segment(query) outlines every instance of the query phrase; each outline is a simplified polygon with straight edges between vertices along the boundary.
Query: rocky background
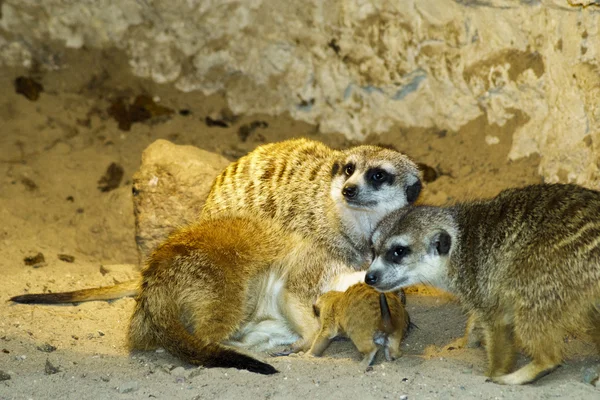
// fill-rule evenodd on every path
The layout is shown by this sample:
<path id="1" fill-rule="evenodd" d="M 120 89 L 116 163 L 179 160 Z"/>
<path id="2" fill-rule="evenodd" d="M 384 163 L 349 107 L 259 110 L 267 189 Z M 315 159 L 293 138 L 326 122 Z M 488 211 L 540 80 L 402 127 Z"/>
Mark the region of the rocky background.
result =
<path id="1" fill-rule="evenodd" d="M 597 188 L 600 182 L 597 154 L 600 113 L 600 76 L 598 67 L 600 3 L 590 0 L 305 0 L 294 1 L 258 0 L 2 0 L 0 23 L 0 65 L 23 66 L 39 71 L 66 67 L 61 53 L 67 48 L 121 49 L 126 55 L 133 74 L 171 85 L 184 92 L 200 91 L 207 95 L 221 91 L 226 94 L 228 105 L 235 114 L 264 113 L 274 115 L 287 112 L 295 119 L 317 124 L 320 133 L 340 132 L 353 140 L 388 131 L 394 125 L 456 131 L 481 116 L 491 125 L 502 125 L 515 120 L 510 160 L 537 153 L 541 156 L 539 171 L 547 182 L 575 182 Z M 495 144 L 500 139 L 487 134 L 486 143 Z"/>

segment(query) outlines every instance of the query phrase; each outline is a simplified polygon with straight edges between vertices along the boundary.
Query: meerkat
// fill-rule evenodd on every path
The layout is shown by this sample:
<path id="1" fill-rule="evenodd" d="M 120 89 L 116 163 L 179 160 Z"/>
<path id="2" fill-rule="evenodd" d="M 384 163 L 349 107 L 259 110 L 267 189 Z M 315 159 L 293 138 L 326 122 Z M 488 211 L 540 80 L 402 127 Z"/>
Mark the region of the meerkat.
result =
<path id="1" fill-rule="evenodd" d="M 307 353 L 312 356 L 320 356 L 326 349 L 334 337 L 344 335 L 351 339 L 354 344 L 363 355 L 361 367 L 367 371 L 371 368 L 378 350 L 378 345 L 383 346 L 386 360 L 391 361 L 401 356 L 401 342 L 410 324 L 409 313 L 405 310 L 402 296 L 397 293 L 381 293 L 364 283 L 358 283 L 348 288 L 345 292 L 335 291 L 327 292 L 320 296 L 313 307 L 314 313 L 320 320 L 320 330 Z"/>
<path id="2" fill-rule="evenodd" d="M 402 153 L 384 147 L 365 145 L 357 146 L 344 150 L 334 150 L 319 142 L 306 139 L 295 139 L 261 146 L 227 167 L 215 180 L 201 213 L 206 216 L 214 216 L 232 209 L 251 212 L 263 217 L 278 220 L 288 229 L 321 243 L 349 265 L 358 269 L 368 263 L 371 254 L 369 239 L 377 223 L 390 212 L 416 202 L 422 187 L 419 167 Z"/>
<path id="3" fill-rule="evenodd" d="M 467 310 L 483 328 L 488 359 L 487 375 L 495 382 L 503 384 L 523 384 L 532 382 L 559 366 L 563 358 L 563 338 L 566 333 L 589 333 L 600 353 L 600 248 L 600 192 L 573 185 L 543 184 L 503 191 L 493 199 L 462 203 L 446 207 L 412 207 L 392 213 L 381 222 L 373 236 L 375 258 L 367 272 L 366 283 L 383 292 L 397 289 L 419 282 L 434 285 L 455 294 Z M 530 363 L 513 372 L 517 346 L 531 358 Z"/>
<path id="4" fill-rule="evenodd" d="M 364 270 L 353 273 L 347 271 L 332 282 L 331 290 L 344 290 L 351 285 L 364 280 L 364 271 L 370 260 L 369 238 L 377 223 L 389 212 L 415 202 L 422 189 L 420 168 L 403 153 L 386 148 L 368 145 L 357 146 L 344 150 L 334 150 L 319 142 L 306 139 L 293 139 L 280 142 L 262 145 L 230 165 L 215 179 L 201 214 L 201 218 L 212 217 L 233 212 L 248 213 L 267 219 L 273 219 L 286 228 L 325 247 L 351 268 Z M 138 279 L 111 286 L 58 293 L 28 294 L 12 297 L 11 301 L 22 303 L 52 304 L 114 299 L 137 294 Z"/>
<path id="5" fill-rule="evenodd" d="M 130 348 L 145 350 L 161 347 L 189 363 L 209 367 L 232 367 L 268 375 L 277 372 L 272 366 L 246 354 L 245 350 L 267 350 L 276 346 L 311 341 L 318 330 L 318 322 L 313 313 L 312 305 L 319 295 L 327 290 L 335 276 L 348 267 L 344 264 L 335 260 L 326 248 L 285 229 L 275 221 L 253 216 L 236 215 L 203 219 L 198 223 L 174 233 L 152 253 L 142 273 L 142 283 L 138 293 L 128 335 Z"/>

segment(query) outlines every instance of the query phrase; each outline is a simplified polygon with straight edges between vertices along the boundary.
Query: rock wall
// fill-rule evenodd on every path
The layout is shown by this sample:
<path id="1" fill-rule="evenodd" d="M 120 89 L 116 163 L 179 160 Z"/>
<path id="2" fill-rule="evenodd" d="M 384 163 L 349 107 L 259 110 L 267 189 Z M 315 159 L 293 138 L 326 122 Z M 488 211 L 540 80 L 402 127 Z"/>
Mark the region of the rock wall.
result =
<path id="1" fill-rule="evenodd" d="M 1 5 L 0 34 L 0 64 L 61 68 L 61 60 L 43 44 L 54 40 L 74 49 L 84 46 L 122 49 L 128 56 L 132 71 L 137 75 L 173 85 L 183 91 L 225 92 L 233 113 L 290 113 L 294 118 L 318 124 L 321 132 L 342 132 L 350 138 L 359 139 L 388 130 L 395 124 L 455 130 L 484 114 L 490 124 L 504 124 L 518 113 L 526 116 L 527 122 L 516 129 L 509 158 L 518 158 L 536 152 L 541 154 L 540 171 L 547 181 L 572 181 L 600 188 L 598 160 L 600 105 L 600 74 L 598 69 L 600 2 L 585 0 L 240 0 L 2 0 Z"/>

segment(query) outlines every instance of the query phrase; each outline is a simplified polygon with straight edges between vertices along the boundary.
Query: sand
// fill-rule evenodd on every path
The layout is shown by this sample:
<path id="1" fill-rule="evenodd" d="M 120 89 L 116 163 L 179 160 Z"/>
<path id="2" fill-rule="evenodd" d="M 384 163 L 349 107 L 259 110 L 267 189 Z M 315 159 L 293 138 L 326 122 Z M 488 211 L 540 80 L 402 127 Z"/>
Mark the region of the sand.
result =
<path id="1" fill-rule="evenodd" d="M 371 373 L 359 370 L 360 355 L 347 340 L 335 342 L 320 359 L 263 357 L 282 372 L 269 378 L 238 370 L 190 368 L 164 352 L 129 353 L 125 345 L 125 334 L 134 299 L 59 306 L 14 305 L 4 301 L 11 296 L 28 292 L 70 290 L 109 284 L 134 277 L 138 270 L 130 183 L 144 148 L 159 137 L 180 144 L 192 144 L 234 159 L 264 142 L 300 136 L 316 138 L 336 147 L 352 144 L 338 135 L 320 135 L 317 127 L 294 121 L 286 116 L 253 115 L 234 118 L 223 112 L 225 101 L 222 96 L 205 97 L 197 93 L 184 94 L 131 76 L 119 53 L 84 51 L 62 54 L 63 70 L 36 72 L 0 68 L 0 256 L 0 399 L 73 399 L 144 398 L 200 399 L 205 398 L 248 399 L 252 398 L 407 399 L 567 398 L 600 399 L 600 389 L 583 381 L 589 369 L 599 365 L 592 344 L 573 339 L 568 347 L 570 357 L 559 370 L 530 386 L 508 387 L 486 382 L 484 349 L 456 349 L 451 343 L 463 334 L 465 319 L 458 305 L 446 296 L 423 293 L 408 296 L 408 309 L 417 328 L 413 330 L 403 344 L 404 357 L 390 363 L 379 359 Z M 537 157 L 507 162 L 513 130 L 525 120 L 520 114 L 503 127 L 488 125 L 483 116 L 457 132 L 397 127 L 381 137 L 369 137 L 367 142 L 391 144 L 434 169 L 440 176 L 427 186 L 423 200 L 435 203 L 495 194 L 504 188 L 539 182 Z M 146 93 L 175 113 L 132 125 L 130 131 L 122 131 L 106 110 L 117 97 L 131 98 Z M 15 92 L 14 81 L 19 76 L 34 76 L 45 88 L 35 102 Z M 122 165 L 125 174 L 117 189 L 101 192 L 98 182 L 112 162 Z M 263 120 L 245 139 L 238 133 L 241 126 Z M 24 259 L 42 253 L 46 262 L 40 265 L 26 265 Z M 225 117 L 227 127 L 207 126 L 207 116 L 217 121 Z M 73 263 L 59 259 L 61 253 L 75 257 Z"/>

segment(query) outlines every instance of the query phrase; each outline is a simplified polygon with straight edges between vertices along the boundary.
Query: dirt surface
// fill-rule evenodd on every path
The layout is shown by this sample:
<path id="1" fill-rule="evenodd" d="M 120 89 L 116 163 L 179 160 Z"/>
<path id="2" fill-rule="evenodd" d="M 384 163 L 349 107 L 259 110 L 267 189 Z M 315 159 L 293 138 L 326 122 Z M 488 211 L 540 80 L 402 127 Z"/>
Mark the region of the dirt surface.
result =
<path id="1" fill-rule="evenodd" d="M 224 98 L 217 96 L 208 98 L 196 93 L 185 94 L 130 76 L 118 53 L 81 52 L 63 54 L 64 69 L 44 73 L 10 69 L 0 69 L 0 244 L 2 251 L 0 265 L 0 399 L 86 399 L 131 398 L 214 399 L 286 398 L 367 399 L 415 399 L 444 398 L 475 399 L 523 398 L 534 399 L 556 398 L 600 399 L 600 389 L 583 381 L 599 361 L 589 343 L 570 339 L 570 357 L 560 369 L 531 386 L 506 387 L 484 382 L 485 356 L 483 349 L 457 349 L 451 343 L 463 334 L 465 319 L 458 306 L 446 296 L 418 294 L 408 296 L 408 309 L 416 326 L 403 344 L 404 356 L 393 363 L 379 361 L 372 372 L 359 371 L 359 354 L 348 341 L 335 342 L 321 359 L 263 357 L 282 372 L 270 378 L 236 370 L 190 368 L 162 351 L 130 354 L 125 346 L 126 326 L 135 301 L 128 298 L 115 301 L 59 306 L 14 305 L 4 301 L 10 296 L 30 292 L 67 290 L 104 285 L 134 277 L 137 272 L 130 178 L 139 166 L 142 149 L 160 137 L 181 144 L 191 144 L 235 159 L 261 143 L 300 136 L 314 137 L 339 148 L 350 144 L 340 136 L 317 134 L 317 128 L 285 117 L 234 116 L 224 110 Z M 504 127 L 489 126 L 484 117 L 471 122 L 459 132 L 399 127 L 367 142 L 389 144 L 431 167 L 429 174 L 438 178 L 426 187 L 424 201 L 436 203 L 495 194 L 507 187 L 539 182 L 536 156 L 510 163 L 506 159 L 514 129 L 526 120 L 517 113 Z M 40 87 L 30 82 L 15 88 L 15 80 L 20 77 L 32 78 Z"/>

